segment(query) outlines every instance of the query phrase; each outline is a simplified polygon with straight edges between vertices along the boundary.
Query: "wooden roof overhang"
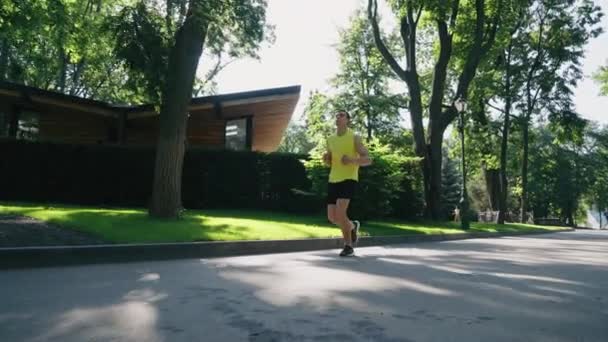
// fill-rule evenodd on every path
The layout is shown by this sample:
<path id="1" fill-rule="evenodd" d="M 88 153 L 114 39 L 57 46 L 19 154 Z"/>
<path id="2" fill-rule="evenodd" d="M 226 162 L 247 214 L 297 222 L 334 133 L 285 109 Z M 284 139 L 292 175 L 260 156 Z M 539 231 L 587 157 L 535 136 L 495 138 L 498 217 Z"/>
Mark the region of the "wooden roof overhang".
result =
<path id="1" fill-rule="evenodd" d="M 43 108 L 63 109 L 71 112 L 82 113 L 86 113 L 110 117 L 118 117 L 121 108 L 119 108 L 100 101 L 92 100 L 60 93 L 8 82 L 0 82 L 0 108 L 7 110 L 13 109 L 11 107 L 17 106 L 26 110 L 36 110 L 44 113 Z"/>
<path id="2" fill-rule="evenodd" d="M 290 86 L 252 91 L 193 98 L 188 108 L 189 114 L 193 117 L 205 115 L 210 115 L 219 120 L 228 120 L 249 117 L 253 117 L 252 138 L 252 150 L 269 152 L 277 149 L 299 99 L 301 86 Z M 142 106 L 138 108 L 134 108 L 127 113 L 128 120 L 157 116 L 159 115 L 152 106 Z"/>
<path id="3" fill-rule="evenodd" d="M 297 86 L 284 87 L 193 98 L 188 108 L 191 116 L 212 114 L 217 120 L 228 120 L 249 117 L 253 118 L 252 123 L 252 150 L 271 152 L 277 149 L 299 99 L 301 87 Z M 52 108 L 82 114 L 93 114 L 125 120 L 135 120 L 139 118 L 154 117 L 159 115 L 153 105 L 127 106 L 111 105 L 107 103 L 8 82 L 0 82 L 0 109 L 11 111 L 16 106 L 22 109 L 44 112 L 43 108 Z"/>

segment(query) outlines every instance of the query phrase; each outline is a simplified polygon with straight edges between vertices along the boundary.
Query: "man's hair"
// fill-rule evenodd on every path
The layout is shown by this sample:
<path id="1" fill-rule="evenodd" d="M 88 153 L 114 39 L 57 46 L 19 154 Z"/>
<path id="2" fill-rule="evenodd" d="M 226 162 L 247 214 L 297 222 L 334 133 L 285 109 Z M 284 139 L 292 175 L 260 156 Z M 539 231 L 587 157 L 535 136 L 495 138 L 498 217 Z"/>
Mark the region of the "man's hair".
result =
<path id="1" fill-rule="evenodd" d="M 338 110 L 334 113 L 338 114 L 339 113 L 345 113 L 346 116 L 350 121 L 351 117 L 348 111 L 344 110 Z"/>

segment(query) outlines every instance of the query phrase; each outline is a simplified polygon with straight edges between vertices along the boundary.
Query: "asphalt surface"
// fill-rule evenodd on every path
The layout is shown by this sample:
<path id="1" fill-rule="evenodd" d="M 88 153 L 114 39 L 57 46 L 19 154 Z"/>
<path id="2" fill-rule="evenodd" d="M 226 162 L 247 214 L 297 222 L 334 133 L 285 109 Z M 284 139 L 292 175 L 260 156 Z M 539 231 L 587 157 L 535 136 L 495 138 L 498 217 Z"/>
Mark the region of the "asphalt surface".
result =
<path id="1" fill-rule="evenodd" d="M 357 257 L 338 258 L 338 250 L 208 259 L 201 259 L 12 270 L 0 271 L 0 341 L 381 341 L 608 341 L 608 231 L 578 231 L 565 233 L 356 248 Z"/>

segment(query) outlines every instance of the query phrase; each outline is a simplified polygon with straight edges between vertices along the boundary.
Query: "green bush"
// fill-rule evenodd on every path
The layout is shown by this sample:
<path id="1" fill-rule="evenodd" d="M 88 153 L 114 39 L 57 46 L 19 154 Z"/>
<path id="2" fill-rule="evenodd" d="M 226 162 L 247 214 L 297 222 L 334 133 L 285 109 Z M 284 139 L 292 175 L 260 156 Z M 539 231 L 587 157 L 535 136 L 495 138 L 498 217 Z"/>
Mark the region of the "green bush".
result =
<path id="1" fill-rule="evenodd" d="M 50 143 L 27 142 L 20 140 L 2 139 L 0 143 L 0 171 L 0 200 L 51 202 L 116 206 L 147 206 L 152 190 L 155 152 L 153 148 L 98 145 L 77 145 Z M 243 208 L 279 210 L 295 212 L 319 211 L 319 203 L 292 190 L 309 191 L 311 186 L 300 158 L 304 156 L 289 154 L 274 154 L 198 149 L 192 148 L 187 150 L 184 160 L 182 183 L 182 197 L 185 208 Z"/>
<path id="2" fill-rule="evenodd" d="M 349 208 L 349 215 L 358 218 L 364 219 L 388 217 L 395 217 L 409 219 L 415 218 L 421 214 L 423 206 L 421 195 L 422 191 L 421 175 L 419 168 L 419 159 L 411 157 L 404 157 L 400 153 L 392 151 L 389 146 L 380 144 L 376 141 L 367 145 L 373 162 L 371 166 L 359 168 L 359 181 L 355 197 Z M 312 191 L 320 198 L 325 198 L 327 194 L 327 185 L 329 173 L 329 168 L 323 164 L 322 159 L 323 149 L 315 148 L 311 153 L 311 157 L 305 164 L 308 176 L 312 184 Z"/>

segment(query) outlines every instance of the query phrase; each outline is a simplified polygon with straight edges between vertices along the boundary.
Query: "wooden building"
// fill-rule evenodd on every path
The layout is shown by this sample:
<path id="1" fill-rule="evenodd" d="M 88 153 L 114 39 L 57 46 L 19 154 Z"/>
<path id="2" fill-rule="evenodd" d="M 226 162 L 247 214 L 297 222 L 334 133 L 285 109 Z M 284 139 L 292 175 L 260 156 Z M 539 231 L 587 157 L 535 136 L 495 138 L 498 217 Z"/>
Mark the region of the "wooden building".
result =
<path id="1" fill-rule="evenodd" d="M 81 144 L 155 145 L 157 140 L 159 129 L 159 115 L 152 105 L 128 106 L 120 106 L 6 82 L 0 82 L 0 136 Z M 300 86 L 285 87 L 193 98 L 188 108 L 189 116 L 187 136 L 189 146 L 198 146 L 269 152 L 275 151 L 279 145 L 299 98 Z"/>

